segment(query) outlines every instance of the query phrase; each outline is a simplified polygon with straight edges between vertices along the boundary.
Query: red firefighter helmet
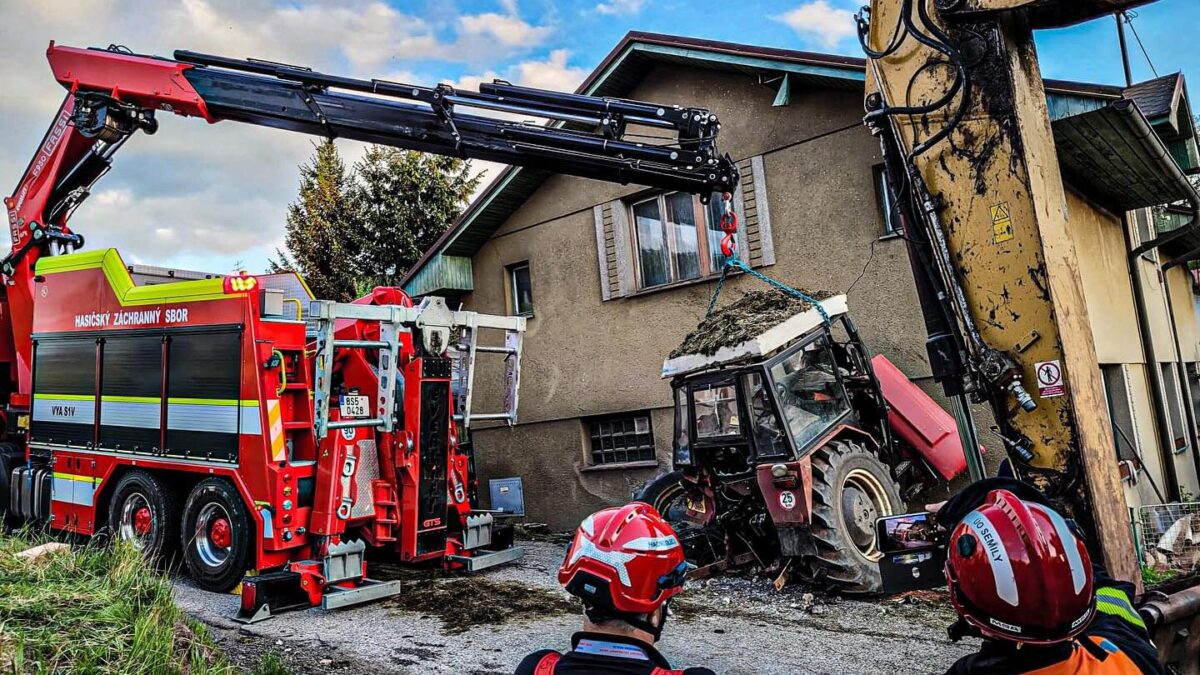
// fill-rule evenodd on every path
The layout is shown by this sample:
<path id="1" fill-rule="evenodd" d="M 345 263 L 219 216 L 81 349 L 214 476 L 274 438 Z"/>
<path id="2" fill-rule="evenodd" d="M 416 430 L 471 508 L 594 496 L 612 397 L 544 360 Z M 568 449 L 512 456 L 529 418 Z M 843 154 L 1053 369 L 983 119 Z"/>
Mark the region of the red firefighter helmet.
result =
<path id="1" fill-rule="evenodd" d="M 688 569 L 683 550 L 673 529 L 652 506 L 641 502 L 633 502 L 623 506 L 605 509 L 586 517 L 577 530 L 558 573 L 559 582 L 571 593 L 583 599 L 586 605 L 605 614 L 639 615 L 652 613 L 667 600 L 680 592 Z"/>
<path id="2" fill-rule="evenodd" d="M 992 490 L 983 505 L 967 515 L 952 531 L 945 569 L 952 602 L 960 616 L 988 637 L 1034 644 L 1050 644 L 1071 639 L 1088 625 L 1095 609 L 1091 563 L 1086 548 L 1061 515 L 1047 507 L 1020 499 L 1007 490 Z"/>

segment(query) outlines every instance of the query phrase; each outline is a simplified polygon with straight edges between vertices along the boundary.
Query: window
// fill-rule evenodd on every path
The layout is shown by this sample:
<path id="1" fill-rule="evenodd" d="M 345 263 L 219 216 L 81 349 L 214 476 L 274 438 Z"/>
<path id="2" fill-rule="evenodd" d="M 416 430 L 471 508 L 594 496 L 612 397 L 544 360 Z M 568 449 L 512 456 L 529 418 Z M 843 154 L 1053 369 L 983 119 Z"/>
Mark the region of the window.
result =
<path id="1" fill-rule="evenodd" d="M 782 431 L 770 397 L 770 393 L 763 374 L 755 372 L 742 376 L 743 388 L 746 394 L 751 426 L 758 457 L 776 457 L 788 455 L 788 446 Z"/>
<path id="2" fill-rule="evenodd" d="M 633 413 L 624 415 L 595 419 L 587 421 L 591 442 L 592 464 L 599 465 L 655 460 L 655 448 L 649 413 Z"/>
<path id="3" fill-rule="evenodd" d="M 837 375 L 836 364 L 824 339 L 818 339 L 771 367 L 771 374 L 774 381 L 784 419 L 791 432 L 798 450 L 802 452 L 806 444 L 814 439 L 848 410 Z"/>
<path id="4" fill-rule="evenodd" d="M 1149 209 L 1139 209 L 1133 213 L 1133 226 L 1135 230 L 1136 238 L 1138 246 L 1149 243 L 1155 239 L 1157 235 L 1152 217 Z M 1156 250 L 1152 249 L 1147 251 L 1143 252 L 1142 257 L 1152 262 L 1157 260 Z"/>
<path id="5" fill-rule="evenodd" d="M 1116 450 L 1120 460 L 1134 460 L 1140 458 L 1140 453 L 1126 375 L 1123 366 L 1119 364 L 1102 364 L 1101 368 Z"/>
<path id="6" fill-rule="evenodd" d="M 511 298 L 510 307 L 512 314 L 519 316 L 533 316 L 533 309 L 529 262 L 523 262 L 508 267 L 509 281 L 509 293 Z"/>
<path id="7" fill-rule="evenodd" d="M 884 236 L 898 235 L 902 234 L 898 210 L 892 198 L 888 184 L 884 164 L 878 164 L 873 167 L 874 181 L 878 206 L 879 206 L 884 227 Z"/>
<path id="8" fill-rule="evenodd" d="M 693 392 L 693 405 L 696 429 L 697 439 L 733 436 L 740 435 L 740 429 L 736 390 L 732 382 L 726 382 L 694 387 Z"/>
<path id="9" fill-rule="evenodd" d="M 1182 406 L 1181 388 L 1178 376 L 1177 364 L 1161 363 L 1160 365 L 1171 429 L 1170 435 L 1176 454 L 1184 453 L 1189 449 L 1188 434 Z"/>
<path id="10" fill-rule="evenodd" d="M 636 240 L 637 267 L 640 288 L 648 288 L 719 273 L 724 260 L 720 252 L 720 242 L 724 235 L 720 228 L 720 198 L 715 192 L 707 207 L 694 194 L 673 191 L 634 203 L 631 207 L 633 227 Z"/>

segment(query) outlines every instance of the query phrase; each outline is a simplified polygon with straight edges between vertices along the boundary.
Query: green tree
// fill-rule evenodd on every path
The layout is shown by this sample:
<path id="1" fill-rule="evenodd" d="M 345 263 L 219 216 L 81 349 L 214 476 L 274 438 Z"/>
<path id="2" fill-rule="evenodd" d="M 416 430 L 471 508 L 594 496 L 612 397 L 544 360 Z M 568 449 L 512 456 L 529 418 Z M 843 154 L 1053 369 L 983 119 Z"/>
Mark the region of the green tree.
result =
<path id="1" fill-rule="evenodd" d="M 310 161 L 300 167 L 300 185 L 298 199 L 288 206 L 285 240 L 286 252 L 277 250 L 278 260 L 271 262 L 271 272 L 298 271 L 318 298 L 349 302 L 355 297 L 357 272 L 356 267 L 361 257 L 360 216 L 352 174 L 347 169 L 334 143 L 327 140 L 315 145 L 315 152 Z"/>
<path id="2" fill-rule="evenodd" d="M 448 228 L 461 211 L 478 185 L 480 177 L 471 173 L 470 162 L 458 158 L 433 155 L 373 145 L 355 167 L 356 180 L 352 192 L 361 218 L 359 266 L 361 289 L 376 285 L 396 285 L 405 274 Z"/>

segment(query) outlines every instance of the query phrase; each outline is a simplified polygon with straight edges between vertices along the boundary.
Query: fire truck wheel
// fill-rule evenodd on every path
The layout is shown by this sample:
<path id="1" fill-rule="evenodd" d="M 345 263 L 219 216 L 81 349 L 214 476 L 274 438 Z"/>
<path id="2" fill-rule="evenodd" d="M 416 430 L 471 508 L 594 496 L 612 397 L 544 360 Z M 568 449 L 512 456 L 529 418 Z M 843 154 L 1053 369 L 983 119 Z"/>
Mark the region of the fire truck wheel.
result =
<path id="1" fill-rule="evenodd" d="M 223 478 L 212 477 L 199 482 L 190 492 L 183 511 L 181 534 L 185 564 L 198 586 L 208 591 L 224 593 L 236 587 L 242 579 L 250 561 L 251 525 L 239 493 L 229 481 Z"/>
<path id="2" fill-rule="evenodd" d="M 141 470 L 134 470 L 124 475 L 115 486 L 109 504 L 108 526 L 113 537 L 129 542 L 144 553 L 147 559 L 157 562 L 164 559 L 174 546 L 178 515 L 177 502 L 175 496 L 165 484 L 152 474 Z"/>
<path id="3" fill-rule="evenodd" d="M 862 445 L 851 440 L 837 440 L 816 451 L 812 456 L 813 500 L 812 532 L 816 551 L 815 576 L 847 593 L 871 593 L 879 591 L 882 583 L 877 563 L 880 556 L 875 538 L 875 519 L 902 512 L 904 504 L 889 469 Z"/>

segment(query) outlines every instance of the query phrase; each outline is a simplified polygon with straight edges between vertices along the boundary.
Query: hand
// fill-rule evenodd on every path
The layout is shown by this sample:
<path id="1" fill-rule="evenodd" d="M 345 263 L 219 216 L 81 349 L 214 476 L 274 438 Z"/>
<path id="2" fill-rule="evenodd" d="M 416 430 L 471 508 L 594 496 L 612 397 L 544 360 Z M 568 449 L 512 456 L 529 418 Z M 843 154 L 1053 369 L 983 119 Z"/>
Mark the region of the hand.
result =
<path id="1" fill-rule="evenodd" d="M 946 503 L 944 499 L 943 501 L 925 505 L 925 509 L 932 514 L 937 514 Z"/>

